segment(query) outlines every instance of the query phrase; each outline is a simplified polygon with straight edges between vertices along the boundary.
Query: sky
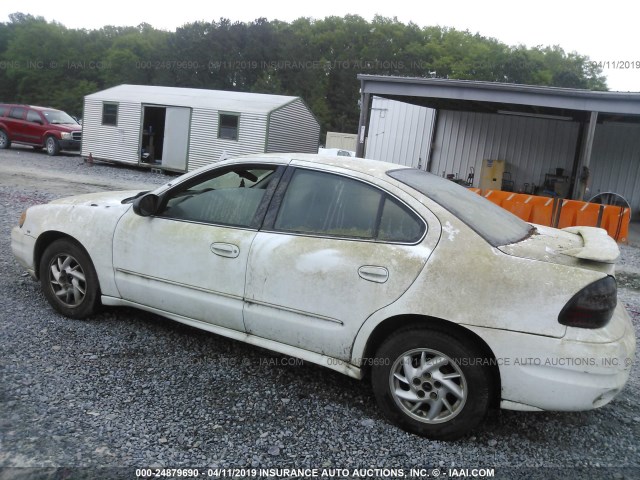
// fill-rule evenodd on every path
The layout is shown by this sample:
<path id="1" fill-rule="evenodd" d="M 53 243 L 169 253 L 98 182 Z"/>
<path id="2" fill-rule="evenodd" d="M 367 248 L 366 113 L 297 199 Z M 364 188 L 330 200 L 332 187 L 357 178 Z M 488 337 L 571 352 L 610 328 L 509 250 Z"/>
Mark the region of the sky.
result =
<path id="1" fill-rule="evenodd" d="M 221 17 L 233 21 L 250 22 L 261 17 L 289 22 L 301 17 L 320 19 L 329 16 L 359 15 L 369 21 L 377 14 L 407 23 L 412 22 L 420 26 L 439 25 L 495 38 L 508 45 L 545 46 L 558 45 L 567 52 L 575 51 L 602 65 L 610 90 L 640 92 L 640 43 L 637 36 L 640 7 L 631 1 L 611 0 L 595 3 L 571 0 L 539 0 L 532 2 L 493 0 L 421 0 L 417 1 L 395 0 L 319 0 L 309 3 L 291 0 L 286 2 L 258 0 L 213 1 L 209 0 L 181 0 L 167 3 L 142 1 L 120 0 L 62 3 L 49 0 L 24 0 L 20 2 L 0 0 L 0 22 L 7 22 L 9 13 L 20 12 L 43 17 L 49 21 L 55 20 L 69 28 L 98 29 L 105 25 L 135 26 L 146 22 L 154 27 L 171 31 L 184 24 L 199 21 L 218 21 Z"/>

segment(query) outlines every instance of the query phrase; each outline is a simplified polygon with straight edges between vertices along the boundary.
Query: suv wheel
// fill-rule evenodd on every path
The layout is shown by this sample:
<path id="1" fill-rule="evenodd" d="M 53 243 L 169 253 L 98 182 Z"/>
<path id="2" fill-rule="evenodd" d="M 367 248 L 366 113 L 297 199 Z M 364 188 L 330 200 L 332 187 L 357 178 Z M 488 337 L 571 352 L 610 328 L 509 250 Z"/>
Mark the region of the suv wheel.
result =
<path id="1" fill-rule="evenodd" d="M 6 149 L 10 147 L 11 146 L 11 142 L 6 132 L 2 130 L 0 130 L 0 149 Z"/>
<path id="2" fill-rule="evenodd" d="M 57 155 L 60 151 L 60 147 L 58 142 L 56 138 L 52 136 L 48 136 L 45 142 L 45 147 L 48 155 L 53 156 Z"/>

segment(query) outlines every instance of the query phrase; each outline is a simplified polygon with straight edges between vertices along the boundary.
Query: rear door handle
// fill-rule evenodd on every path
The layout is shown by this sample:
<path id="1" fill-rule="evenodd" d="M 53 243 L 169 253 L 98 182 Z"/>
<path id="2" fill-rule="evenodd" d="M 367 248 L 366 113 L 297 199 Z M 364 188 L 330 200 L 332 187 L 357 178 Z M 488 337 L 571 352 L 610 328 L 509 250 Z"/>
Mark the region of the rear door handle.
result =
<path id="1" fill-rule="evenodd" d="M 239 253 L 239 247 L 235 245 L 226 243 L 220 243 L 216 242 L 211 244 L 211 251 L 215 254 L 221 256 L 230 258 L 234 258 L 238 257 Z"/>
<path id="2" fill-rule="evenodd" d="M 377 283 L 384 283 L 388 280 L 389 274 L 388 270 L 385 267 L 364 265 L 360 267 L 358 271 L 360 277 L 365 280 Z"/>

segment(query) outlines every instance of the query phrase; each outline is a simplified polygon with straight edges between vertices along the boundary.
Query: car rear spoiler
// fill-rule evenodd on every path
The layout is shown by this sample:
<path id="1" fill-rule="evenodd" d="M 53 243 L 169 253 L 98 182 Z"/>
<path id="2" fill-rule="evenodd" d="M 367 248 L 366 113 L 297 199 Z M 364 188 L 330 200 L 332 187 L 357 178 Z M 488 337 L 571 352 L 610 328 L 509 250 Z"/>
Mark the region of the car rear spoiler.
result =
<path id="1" fill-rule="evenodd" d="M 575 226 L 562 229 L 562 231 L 575 234 L 581 236 L 583 241 L 583 246 L 579 248 L 575 248 L 567 250 L 561 252 L 562 254 L 585 260 L 595 261 L 605 263 L 614 264 L 618 261 L 620 254 L 618 246 L 614 239 L 609 236 L 606 230 L 599 228 L 583 226 Z"/>

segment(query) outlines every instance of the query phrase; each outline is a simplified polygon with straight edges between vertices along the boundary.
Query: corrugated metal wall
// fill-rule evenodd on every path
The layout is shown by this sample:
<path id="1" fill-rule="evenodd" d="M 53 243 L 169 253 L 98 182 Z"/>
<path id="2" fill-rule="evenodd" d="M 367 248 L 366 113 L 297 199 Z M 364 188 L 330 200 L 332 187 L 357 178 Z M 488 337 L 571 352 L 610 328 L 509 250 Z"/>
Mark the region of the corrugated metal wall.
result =
<path id="1" fill-rule="evenodd" d="M 418 168 L 419 162 L 422 169 L 426 169 L 431 143 L 431 138 L 435 115 L 435 110 L 374 96 L 372 102 L 365 158 L 387 161 Z"/>
<path id="2" fill-rule="evenodd" d="M 272 112 L 269 117 L 268 138 L 265 151 L 269 153 L 286 152 L 313 153 L 317 153 L 319 140 L 320 130 L 319 124 L 302 100 L 298 99 Z"/>
<path id="3" fill-rule="evenodd" d="M 585 196 L 587 200 L 597 193 L 604 192 L 614 192 L 623 196 L 630 203 L 635 218 L 640 211 L 640 125 L 635 124 L 611 123 L 597 124 L 595 135 L 590 166 L 590 178 L 589 193 Z"/>
<path id="4" fill-rule="evenodd" d="M 267 118 L 265 114 L 240 113 L 238 140 L 218 139 L 218 130 L 219 112 L 215 110 L 193 108 L 192 114 L 188 164 L 189 171 L 225 158 L 252 153 L 260 153 L 264 152 Z"/>
<path id="5" fill-rule="evenodd" d="M 483 159 L 499 159 L 507 161 L 506 171 L 510 172 L 518 190 L 525 183 L 539 185 L 543 183 L 545 173 L 554 173 L 556 168 L 564 168 L 570 175 L 573 163 L 579 126 L 575 122 L 527 117 L 442 110 L 438 112 L 438 122 L 435 134 L 430 171 L 436 174 L 456 174 L 461 178 L 466 179 L 472 165 L 475 169 L 474 187 L 478 185 Z"/>
<path id="6" fill-rule="evenodd" d="M 91 153 L 93 158 L 119 162 L 138 163 L 139 154 L 141 107 L 140 103 L 129 103 L 119 102 L 118 111 L 117 126 L 102 125 L 103 101 L 85 99 L 83 115 L 83 130 L 81 154 L 87 158 Z"/>

